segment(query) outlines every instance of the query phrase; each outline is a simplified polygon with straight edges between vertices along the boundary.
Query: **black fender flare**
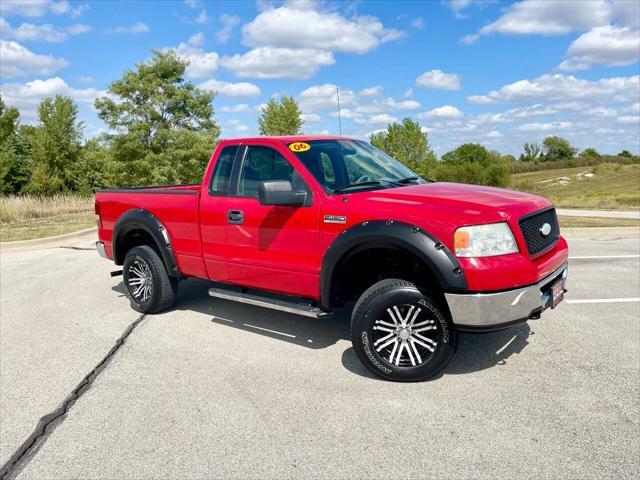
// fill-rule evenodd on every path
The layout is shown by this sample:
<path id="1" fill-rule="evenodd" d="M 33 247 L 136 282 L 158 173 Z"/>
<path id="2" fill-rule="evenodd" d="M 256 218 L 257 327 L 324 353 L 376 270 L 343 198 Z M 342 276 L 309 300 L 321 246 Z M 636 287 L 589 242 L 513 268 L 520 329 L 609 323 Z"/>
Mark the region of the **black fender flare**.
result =
<path id="1" fill-rule="evenodd" d="M 435 277 L 444 292 L 459 292 L 467 290 L 467 282 L 463 271 L 457 259 L 443 243 L 422 228 L 407 223 L 391 220 L 364 221 L 344 230 L 331 244 L 324 255 L 320 274 L 320 302 L 323 309 L 331 310 L 331 305 L 334 269 L 345 259 L 354 254 L 369 248 L 395 248 L 405 250 L 415 255 L 427 266 Z"/>
<path id="2" fill-rule="evenodd" d="M 142 230 L 149 234 L 154 241 L 161 256 L 169 276 L 180 277 L 180 274 L 175 256 L 167 230 L 157 217 L 147 210 L 141 209 L 131 209 L 122 214 L 115 224 L 112 239 L 112 246 L 114 262 L 118 265 L 123 265 L 125 254 L 123 242 L 128 232 L 135 230 Z"/>

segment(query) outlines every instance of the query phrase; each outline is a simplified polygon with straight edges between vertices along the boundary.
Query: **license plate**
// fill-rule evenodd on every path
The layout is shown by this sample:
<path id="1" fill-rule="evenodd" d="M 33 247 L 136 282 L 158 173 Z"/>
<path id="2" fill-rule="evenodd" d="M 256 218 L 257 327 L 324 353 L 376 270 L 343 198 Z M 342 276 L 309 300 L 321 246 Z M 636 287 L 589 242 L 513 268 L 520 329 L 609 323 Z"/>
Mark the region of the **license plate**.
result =
<path id="1" fill-rule="evenodd" d="M 551 308 L 555 308 L 564 298 L 564 283 L 563 279 L 559 279 L 553 284 L 551 288 L 552 302 Z"/>

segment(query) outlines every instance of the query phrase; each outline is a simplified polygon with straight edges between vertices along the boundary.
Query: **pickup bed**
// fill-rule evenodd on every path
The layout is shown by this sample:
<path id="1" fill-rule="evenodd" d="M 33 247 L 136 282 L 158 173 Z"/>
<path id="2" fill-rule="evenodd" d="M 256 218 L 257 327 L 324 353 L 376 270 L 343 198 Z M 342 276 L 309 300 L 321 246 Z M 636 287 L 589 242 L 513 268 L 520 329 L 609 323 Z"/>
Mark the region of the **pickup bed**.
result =
<path id="1" fill-rule="evenodd" d="M 351 312 L 352 340 L 357 355 L 371 371 L 388 380 L 415 381 L 431 378 L 443 371 L 455 351 L 458 331 L 494 331 L 539 317 L 544 310 L 558 305 L 566 290 L 568 247 L 560 233 L 555 210 L 547 198 L 496 188 L 427 181 L 366 142 L 347 138 L 294 136 L 225 140 L 218 144 L 200 184 L 97 191 L 95 205 L 99 231 L 98 252 L 123 267 L 123 278 L 133 309 L 149 314 L 172 308 L 180 279 L 198 277 L 214 282 L 209 295 L 321 319 L 344 307 Z"/>

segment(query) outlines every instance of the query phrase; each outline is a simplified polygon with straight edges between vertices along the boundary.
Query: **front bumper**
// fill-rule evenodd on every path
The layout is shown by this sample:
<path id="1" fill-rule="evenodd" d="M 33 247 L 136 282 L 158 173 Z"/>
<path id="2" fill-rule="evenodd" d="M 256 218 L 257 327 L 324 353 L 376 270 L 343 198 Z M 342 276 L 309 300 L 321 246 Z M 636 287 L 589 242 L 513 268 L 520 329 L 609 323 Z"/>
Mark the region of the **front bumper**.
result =
<path id="1" fill-rule="evenodd" d="M 482 330 L 498 330 L 529 319 L 539 318 L 541 312 L 550 307 L 552 301 L 550 291 L 552 284 L 561 277 L 565 282 L 565 289 L 568 270 L 568 266 L 566 263 L 536 284 L 525 287 L 494 293 L 472 293 L 466 294 L 444 293 L 452 316 L 453 323 L 461 330 L 475 331 Z"/>
<path id="2" fill-rule="evenodd" d="M 97 250 L 99 255 L 104 258 L 107 258 L 108 260 L 108 257 L 106 253 L 105 246 L 103 242 L 97 241 L 95 244 Z"/>

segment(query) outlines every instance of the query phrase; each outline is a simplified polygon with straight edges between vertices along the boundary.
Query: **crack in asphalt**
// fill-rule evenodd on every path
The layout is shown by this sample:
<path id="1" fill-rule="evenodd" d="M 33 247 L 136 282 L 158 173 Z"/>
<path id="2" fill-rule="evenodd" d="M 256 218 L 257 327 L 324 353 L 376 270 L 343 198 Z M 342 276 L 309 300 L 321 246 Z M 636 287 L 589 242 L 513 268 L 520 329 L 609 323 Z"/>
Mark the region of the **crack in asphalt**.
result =
<path id="1" fill-rule="evenodd" d="M 147 315 L 141 314 L 136 320 L 129 325 L 110 350 L 80 382 L 65 399 L 61 405 L 51 412 L 41 417 L 32 433 L 0 469 L 0 479 L 5 480 L 13 479 L 30 461 L 44 444 L 56 427 L 64 421 L 67 413 L 75 403 L 91 386 L 93 382 L 110 362 L 127 338 L 144 319 Z"/>

